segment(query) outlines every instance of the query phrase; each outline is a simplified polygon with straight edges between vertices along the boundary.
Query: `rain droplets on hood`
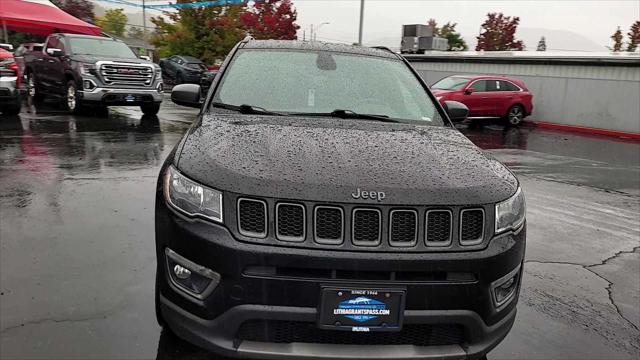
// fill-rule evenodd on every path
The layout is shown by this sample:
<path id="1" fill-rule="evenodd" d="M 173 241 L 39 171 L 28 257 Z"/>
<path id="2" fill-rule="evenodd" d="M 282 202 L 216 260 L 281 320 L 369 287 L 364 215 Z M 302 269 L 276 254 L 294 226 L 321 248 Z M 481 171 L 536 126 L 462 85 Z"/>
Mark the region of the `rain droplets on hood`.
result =
<path id="1" fill-rule="evenodd" d="M 387 192 L 386 204 L 447 204 L 452 205 L 483 204 L 504 200 L 516 191 L 517 181 L 509 171 L 496 161 L 488 158 L 462 134 L 451 128 L 328 118 L 305 118 L 209 114 L 190 134 L 186 140 L 178 164 L 180 170 L 197 181 L 222 190 L 251 195 L 324 201 L 346 202 L 353 201 L 348 195 L 358 187 Z"/>

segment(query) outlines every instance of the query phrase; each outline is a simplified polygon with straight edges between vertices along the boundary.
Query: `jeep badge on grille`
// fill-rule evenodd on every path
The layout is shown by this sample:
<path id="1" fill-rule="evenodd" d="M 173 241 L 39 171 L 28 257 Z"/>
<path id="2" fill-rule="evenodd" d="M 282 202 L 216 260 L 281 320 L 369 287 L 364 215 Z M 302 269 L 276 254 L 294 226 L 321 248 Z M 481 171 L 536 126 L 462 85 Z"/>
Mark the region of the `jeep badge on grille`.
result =
<path id="1" fill-rule="evenodd" d="M 386 195 L 384 192 L 378 191 L 379 192 L 373 191 L 366 191 L 362 190 L 359 188 L 357 188 L 356 192 L 351 194 L 351 196 L 355 199 L 369 199 L 376 200 L 379 202 L 385 199 Z"/>

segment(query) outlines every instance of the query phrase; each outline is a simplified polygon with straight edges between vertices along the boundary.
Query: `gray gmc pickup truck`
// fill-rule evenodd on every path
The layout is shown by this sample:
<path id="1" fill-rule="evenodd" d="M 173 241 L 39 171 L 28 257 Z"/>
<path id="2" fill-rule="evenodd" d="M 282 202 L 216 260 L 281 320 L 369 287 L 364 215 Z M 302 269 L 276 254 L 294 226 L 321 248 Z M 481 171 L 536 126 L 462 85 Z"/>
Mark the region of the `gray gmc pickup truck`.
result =
<path id="1" fill-rule="evenodd" d="M 106 37 L 69 34 L 52 34 L 47 38 L 43 51 L 25 65 L 26 69 L 28 95 L 36 103 L 42 100 L 45 95 L 53 96 L 60 99 L 64 107 L 71 113 L 78 113 L 88 106 L 103 108 L 114 105 L 125 106 L 140 106 L 144 114 L 155 115 L 159 110 L 163 92 L 163 82 L 159 66 L 149 61 L 138 58 L 128 46 L 121 41 Z"/>

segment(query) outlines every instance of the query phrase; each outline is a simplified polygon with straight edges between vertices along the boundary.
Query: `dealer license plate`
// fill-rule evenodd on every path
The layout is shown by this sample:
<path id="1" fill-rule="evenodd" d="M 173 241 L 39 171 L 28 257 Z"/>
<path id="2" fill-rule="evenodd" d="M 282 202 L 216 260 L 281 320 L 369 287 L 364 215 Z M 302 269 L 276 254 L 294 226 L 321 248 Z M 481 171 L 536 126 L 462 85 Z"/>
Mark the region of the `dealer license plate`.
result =
<path id="1" fill-rule="evenodd" d="M 405 289 L 350 289 L 327 287 L 323 287 L 320 304 L 318 324 L 320 328 L 327 329 L 368 332 L 373 331 L 399 331 L 402 326 L 404 309 Z"/>

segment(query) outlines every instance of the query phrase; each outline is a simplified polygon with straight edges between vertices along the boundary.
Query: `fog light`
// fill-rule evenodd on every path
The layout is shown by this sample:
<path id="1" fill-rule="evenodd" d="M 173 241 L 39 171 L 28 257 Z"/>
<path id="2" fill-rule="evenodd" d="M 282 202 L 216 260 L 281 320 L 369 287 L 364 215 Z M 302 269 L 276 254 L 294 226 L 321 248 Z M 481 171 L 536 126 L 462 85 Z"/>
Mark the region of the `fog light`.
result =
<path id="1" fill-rule="evenodd" d="M 96 84 L 93 81 L 89 80 L 84 80 L 83 83 L 83 88 L 86 90 L 92 90 L 96 88 Z"/>
<path id="2" fill-rule="evenodd" d="M 491 292 L 495 307 L 499 311 L 507 305 L 514 297 L 517 289 L 519 273 L 520 271 L 521 265 L 517 265 L 519 266 L 513 270 L 509 273 L 491 284 Z"/>
<path id="3" fill-rule="evenodd" d="M 220 275 L 217 273 L 205 267 L 192 262 L 171 250 L 166 247 L 165 251 L 169 276 L 172 284 L 182 292 L 203 300 L 216 288 L 220 281 Z"/>
<path id="4" fill-rule="evenodd" d="M 190 277 L 191 273 L 191 271 L 185 268 L 180 265 L 175 265 L 174 269 L 173 267 L 174 274 L 175 274 L 177 278 L 182 279 L 186 279 Z"/>

